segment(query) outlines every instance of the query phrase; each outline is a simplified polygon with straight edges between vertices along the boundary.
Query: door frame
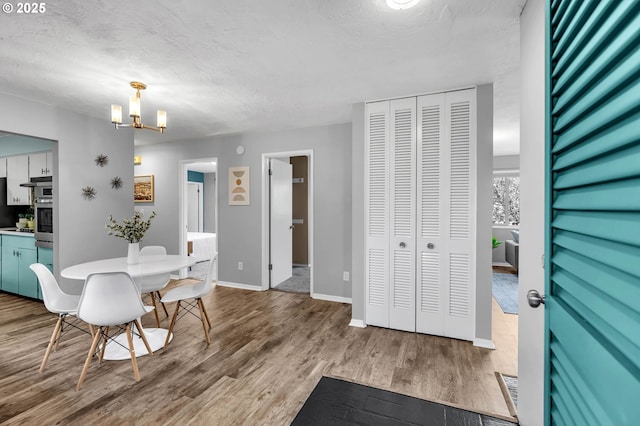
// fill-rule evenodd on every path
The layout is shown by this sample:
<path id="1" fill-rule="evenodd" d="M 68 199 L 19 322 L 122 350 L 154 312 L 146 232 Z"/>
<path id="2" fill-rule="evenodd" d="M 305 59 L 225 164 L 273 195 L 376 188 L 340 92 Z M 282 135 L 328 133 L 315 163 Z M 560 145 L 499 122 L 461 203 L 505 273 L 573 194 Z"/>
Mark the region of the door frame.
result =
<path id="1" fill-rule="evenodd" d="M 261 291 L 269 290 L 269 201 L 269 159 L 274 158 L 305 156 L 308 158 L 308 250 L 310 272 L 310 296 L 314 298 L 314 281 L 313 274 L 314 254 L 313 231 L 314 227 L 313 214 L 314 187 L 313 170 L 313 149 L 308 149 L 304 150 L 297 150 L 268 153 L 262 153 L 261 158 L 262 172 L 261 170 L 262 182 L 262 250 L 261 273 Z"/>
<path id="2" fill-rule="evenodd" d="M 204 192 L 203 194 L 204 188 L 204 184 L 201 182 L 188 181 L 186 185 L 196 185 L 198 188 L 198 228 L 202 228 L 202 231 L 197 232 L 204 232 Z M 188 225 L 188 208 L 187 210 L 187 227 Z M 187 195 L 188 198 L 188 192 Z"/>
<path id="3" fill-rule="evenodd" d="M 219 166 L 218 157 L 207 157 L 205 158 L 198 158 L 194 159 L 180 160 L 178 166 L 179 170 L 178 175 L 179 201 L 179 254 L 187 256 L 187 213 L 188 195 L 187 191 L 188 179 L 188 166 L 193 163 L 210 162 L 215 162 Z M 219 167 L 218 170 L 215 185 L 216 200 L 215 201 L 215 227 L 217 236 L 219 228 L 218 223 L 219 213 L 219 193 L 218 189 L 219 179 Z M 180 278 L 186 278 L 188 272 L 184 269 L 180 271 Z M 219 238 L 216 238 L 216 251 L 219 252 Z"/>

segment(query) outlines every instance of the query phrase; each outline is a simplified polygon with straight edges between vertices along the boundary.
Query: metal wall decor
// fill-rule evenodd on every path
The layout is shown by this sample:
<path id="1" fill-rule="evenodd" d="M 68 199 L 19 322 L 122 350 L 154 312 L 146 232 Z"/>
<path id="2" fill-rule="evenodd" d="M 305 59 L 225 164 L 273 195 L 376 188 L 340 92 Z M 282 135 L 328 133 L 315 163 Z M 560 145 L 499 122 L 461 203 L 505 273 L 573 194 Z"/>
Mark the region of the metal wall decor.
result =
<path id="1" fill-rule="evenodd" d="M 109 159 L 107 155 L 99 154 L 94 160 L 97 166 L 103 167 L 107 165 L 109 161 Z"/>
<path id="2" fill-rule="evenodd" d="M 93 200 L 96 196 L 96 191 L 93 187 L 89 186 L 85 186 L 87 187 L 82 188 L 82 197 L 86 200 Z"/>
<path id="3" fill-rule="evenodd" d="M 122 180 L 121 178 L 116 176 L 117 177 L 112 178 L 111 183 L 112 190 L 113 189 L 120 189 L 122 186 Z"/>

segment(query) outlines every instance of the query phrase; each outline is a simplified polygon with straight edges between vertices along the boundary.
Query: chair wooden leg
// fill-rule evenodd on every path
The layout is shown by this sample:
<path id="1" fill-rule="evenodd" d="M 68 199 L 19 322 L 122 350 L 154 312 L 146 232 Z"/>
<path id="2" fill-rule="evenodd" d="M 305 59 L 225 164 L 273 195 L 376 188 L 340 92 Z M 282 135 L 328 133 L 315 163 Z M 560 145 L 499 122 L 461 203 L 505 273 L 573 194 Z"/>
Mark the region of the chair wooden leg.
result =
<path id="1" fill-rule="evenodd" d="M 139 333 L 147 350 L 149 355 L 152 356 L 153 352 L 148 342 L 140 323 L 138 319 L 137 318 L 134 322 L 136 327 L 137 327 Z"/>
<path id="2" fill-rule="evenodd" d="M 204 306 L 202 300 L 203 299 L 198 299 L 198 304 L 200 312 L 200 317 L 202 324 L 207 344 L 208 345 L 210 344 L 210 340 L 207 325 L 206 315 L 204 312 Z"/>
<path id="3" fill-rule="evenodd" d="M 94 336 L 95 332 L 95 331 L 92 324 L 88 324 L 89 330 L 92 337 Z"/>
<path id="4" fill-rule="evenodd" d="M 204 304 L 204 302 L 201 303 L 202 309 L 202 311 L 207 322 L 208 326 L 208 330 L 211 330 L 212 326 L 211 325 L 211 321 L 210 323 L 209 317 L 206 311 Z"/>
<path id="5" fill-rule="evenodd" d="M 60 327 L 58 328 L 58 332 L 55 339 L 55 346 L 53 350 L 57 352 L 63 331 L 65 319 L 65 316 L 61 315 L 60 314 L 60 318 L 63 320 L 60 323 Z"/>
<path id="6" fill-rule="evenodd" d="M 100 352 L 99 361 L 101 364 L 103 361 L 103 359 L 108 340 L 108 335 L 110 327 L 108 325 L 104 331 L 103 338 L 103 342 L 102 347 Z"/>
<path id="7" fill-rule="evenodd" d="M 180 301 L 177 301 L 175 310 L 170 324 L 165 342 L 163 349 L 167 349 L 166 348 L 170 340 L 175 323 L 177 318 L 178 312 L 180 308 Z"/>
<path id="8" fill-rule="evenodd" d="M 130 355 L 135 378 L 136 382 L 140 382 L 140 376 L 138 368 L 134 345 L 131 330 L 131 323 L 128 323 L 126 327 L 126 332 L 129 348 Z"/>
<path id="9" fill-rule="evenodd" d="M 156 294 L 162 306 L 165 313 L 165 315 L 167 318 L 169 317 L 168 312 L 164 303 L 161 302 L 161 299 L 162 297 L 159 291 L 156 291 Z"/>
<path id="10" fill-rule="evenodd" d="M 160 328 L 160 322 L 158 312 L 155 295 L 154 292 L 151 292 L 150 294 L 151 298 L 154 308 L 154 313 L 156 321 L 157 327 Z"/>
<path id="11" fill-rule="evenodd" d="M 85 363 L 78 382 L 76 388 L 79 391 L 83 383 L 94 352 L 99 340 L 101 335 L 102 328 L 101 326 L 99 330 L 95 335 L 92 341 L 92 344 L 87 356 Z"/>
<path id="12" fill-rule="evenodd" d="M 50 339 L 50 341 L 45 352 L 45 354 L 40 367 L 40 374 L 44 371 L 49 356 L 53 346 L 56 341 L 59 334 L 59 330 L 60 330 L 63 317 L 60 314 L 59 316 Z"/>

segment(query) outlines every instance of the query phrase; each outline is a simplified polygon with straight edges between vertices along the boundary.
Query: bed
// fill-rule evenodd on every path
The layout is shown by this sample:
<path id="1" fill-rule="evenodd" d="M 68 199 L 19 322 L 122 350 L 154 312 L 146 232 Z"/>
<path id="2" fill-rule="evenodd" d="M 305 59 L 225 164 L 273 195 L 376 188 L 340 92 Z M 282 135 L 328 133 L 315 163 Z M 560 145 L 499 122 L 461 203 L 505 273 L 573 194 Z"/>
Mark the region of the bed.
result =
<path id="1" fill-rule="evenodd" d="M 205 278 L 207 267 L 207 263 L 214 255 L 217 249 L 216 234 L 214 233 L 187 232 L 188 248 L 189 246 L 188 254 L 193 255 L 196 259 L 196 264 L 191 269 L 191 276 Z M 217 276 L 216 272 L 214 268 L 214 278 Z"/>

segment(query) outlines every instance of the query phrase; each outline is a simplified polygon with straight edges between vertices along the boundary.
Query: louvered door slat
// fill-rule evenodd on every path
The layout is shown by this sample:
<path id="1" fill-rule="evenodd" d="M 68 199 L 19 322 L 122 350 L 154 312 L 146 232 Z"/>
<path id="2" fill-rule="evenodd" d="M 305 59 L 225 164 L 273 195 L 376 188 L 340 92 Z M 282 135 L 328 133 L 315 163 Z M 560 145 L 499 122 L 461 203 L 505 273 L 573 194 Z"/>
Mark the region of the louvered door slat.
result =
<path id="1" fill-rule="evenodd" d="M 547 176 L 550 187 L 547 224 L 546 310 L 548 331 L 545 351 L 549 358 L 545 372 L 546 388 L 545 412 L 547 424 L 635 424 L 640 416 L 640 406 L 637 402 L 640 386 L 640 312 L 637 301 L 640 295 L 640 177 L 638 139 L 640 116 L 640 3 L 636 1 L 617 1 L 581 2 L 558 0 L 558 6 L 551 9 L 550 52 L 549 86 Z"/>
<path id="2" fill-rule="evenodd" d="M 416 298 L 415 267 L 415 251 L 416 167 L 415 163 L 416 135 L 416 98 L 411 98 L 390 101 L 391 120 L 390 127 L 390 188 L 391 237 L 389 241 L 391 257 L 390 268 L 390 327 L 408 331 L 415 331 L 415 302 Z"/>
<path id="3" fill-rule="evenodd" d="M 365 184 L 366 250 L 365 257 L 366 261 L 365 276 L 366 298 L 365 302 L 366 318 L 368 324 L 385 327 L 389 327 L 389 290 L 388 286 L 389 276 L 389 181 L 389 102 L 378 102 L 367 105 L 365 121 Z"/>
<path id="4" fill-rule="evenodd" d="M 445 93 L 420 96 L 418 100 L 418 123 L 417 158 L 418 188 L 417 216 L 418 236 L 416 247 L 418 259 L 417 272 L 417 288 L 416 331 L 436 335 L 444 335 L 445 307 L 445 282 L 446 273 L 442 256 L 447 225 L 446 216 L 441 198 L 447 194 L 446 165 L 443 161 L 443 151 L 448 145 L 445 140 Z"/>

